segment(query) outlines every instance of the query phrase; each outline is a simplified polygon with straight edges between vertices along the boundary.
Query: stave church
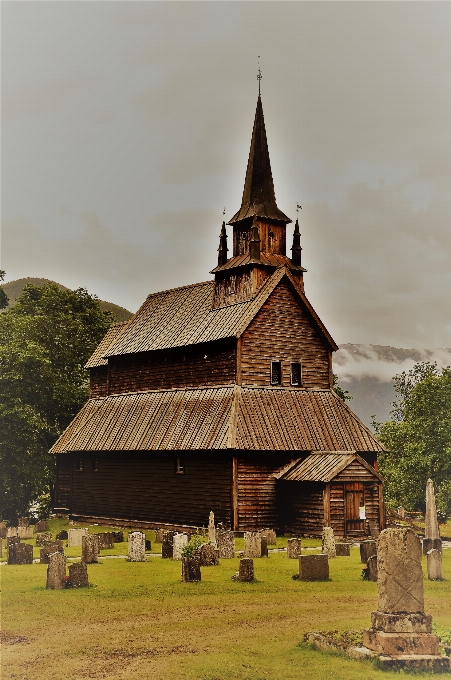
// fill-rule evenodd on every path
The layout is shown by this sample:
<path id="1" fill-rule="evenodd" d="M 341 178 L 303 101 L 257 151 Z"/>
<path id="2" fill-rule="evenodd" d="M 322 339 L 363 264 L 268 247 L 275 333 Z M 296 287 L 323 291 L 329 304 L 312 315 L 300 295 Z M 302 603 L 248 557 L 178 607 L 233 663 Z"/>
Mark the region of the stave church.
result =
<path id="1" fill-rule="evenodd" d="M 339 349 L 305 295 L 299 226 L 296 219 L 290 258 L 286 253 L 286 226 L 292 221 L 277 207 L 260 94 L 256 110 L 241 207 L 220 232 L 217 264 L 210 280 L 149 295 L 132 319 L 112 326 L 86 365 L 90 375 L 90 399 L 51 449 L 56 458 L 55 512 L 63 512 L 80 521 L 129 526 L 178 528 L 204 526 L 212 509 L 216 520 L 238 532 L 269 527 L 296 535 L 319 536 L 324 526 L 331 526 L 339 537 L 361 537 L 384 528 L 382 478 L 378 471 L 377 455 L 384 447 L 333 390 L 332 353 Z"/>

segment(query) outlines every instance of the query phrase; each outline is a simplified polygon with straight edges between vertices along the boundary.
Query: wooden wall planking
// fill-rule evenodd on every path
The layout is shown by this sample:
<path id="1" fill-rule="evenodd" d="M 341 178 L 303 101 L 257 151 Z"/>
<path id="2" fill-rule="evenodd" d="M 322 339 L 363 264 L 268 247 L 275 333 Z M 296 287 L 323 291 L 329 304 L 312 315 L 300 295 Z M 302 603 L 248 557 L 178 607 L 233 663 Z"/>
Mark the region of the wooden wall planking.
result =
<path id="1" fill-rule="evenodd" d="M 321 482 L 303 482 L 282 480 L 277 483 L 278 504 L 281 521 L 284 531 L 295 535 L 320 536 L 324 525 L 324 498 L 325 484 Z"/>
<path id="2" fill-rule="evenodd" d="M 90 368 L 90 398 L 104 397 L 108 395 L 108 366 L 99 366 L 101 367 Z"/>

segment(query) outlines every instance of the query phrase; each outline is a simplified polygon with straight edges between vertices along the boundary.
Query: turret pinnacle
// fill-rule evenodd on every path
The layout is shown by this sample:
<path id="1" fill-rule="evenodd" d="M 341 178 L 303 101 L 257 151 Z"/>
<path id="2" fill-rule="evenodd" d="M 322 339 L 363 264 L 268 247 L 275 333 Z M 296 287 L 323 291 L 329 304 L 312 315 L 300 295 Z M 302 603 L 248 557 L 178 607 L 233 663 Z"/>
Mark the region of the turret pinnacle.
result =
<path id="1" fill-rule="evenodd" d="M 227 255 L 228 251 L 227 242 L 227 237 L 225 223 L 223 220 L 220 236 L 220 241 L 218 251 L 218 266 L 221 266 L 226 263 L 228 258 Z"/>
<path id="2" fill-rule="evenodd" d="M 259 94 L 257 104 L 248 163 L 241 207 L 228 223 L 231 224 L 253 216 L 272 219 L 288 223 L 292 221 L 277 207 L 271 170 L 261 98 Z"/>
<path id="3" fill-rule="evenodd" d="M 293 244 L 291 249 L 292 253 L 292 262 L 296 265 L 301 266 L 301 260 L 302 248 L 300 244 L 300 237 L 299 224 L 298 219 L 296 219 L 294 232 L 293 233 Z"/>

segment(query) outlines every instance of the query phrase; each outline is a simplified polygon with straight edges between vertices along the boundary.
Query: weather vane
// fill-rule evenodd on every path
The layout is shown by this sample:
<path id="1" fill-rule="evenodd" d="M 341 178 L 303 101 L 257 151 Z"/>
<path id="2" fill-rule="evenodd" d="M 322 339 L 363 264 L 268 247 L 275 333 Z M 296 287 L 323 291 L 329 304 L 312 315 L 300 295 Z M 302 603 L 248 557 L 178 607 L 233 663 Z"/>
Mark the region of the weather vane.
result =
<path id="1" fill-rule="evenodd" d="M 296 204 L 296 212 L 299 213 L 299 209 L 302 209 L 302 206 L 297 203 Z"/>
<path id="2" fill-rule="evenodd" d="M 226 207 L 224 207 L 223 212 L 223 217 L 225 215 L 226 211 Z"/>
<path id="3" fill-rule="evenodd" d="M 258 56 L 258 73 L 257 77 L 259 90 L 259 97 L 260 95 L 260 84 L 262 77 L 259 60 L 260 58 L 260 56 Z"/>

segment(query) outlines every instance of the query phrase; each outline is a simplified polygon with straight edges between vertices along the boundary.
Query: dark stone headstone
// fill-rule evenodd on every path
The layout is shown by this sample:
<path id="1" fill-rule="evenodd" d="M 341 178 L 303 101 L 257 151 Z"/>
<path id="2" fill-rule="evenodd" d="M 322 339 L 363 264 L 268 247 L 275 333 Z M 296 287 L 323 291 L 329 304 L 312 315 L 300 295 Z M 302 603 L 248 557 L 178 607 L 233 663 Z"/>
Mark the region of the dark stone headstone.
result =
<path id="1" fill-rule="evenodd" d="M 261 557 L 267 557 L 269 556 L 268 549 L 268 540 L 266 535 L 261 535 Z"/>
<path id="2" fill-rule="evenodd" d="M 377 559 L 377 555 L 372 555 L 372 556 L 368 558 L 367 564 L 368 576 L 368 580 L 371 581 L 377 582 L 378 574 Z"/>
<path id="3" fill-rule="evenodd" d="M 99 550 L 106 549 L 110 549 L 114 547 L 114 537 L 112 532 L 103 532 L 95 534 L 98 538 L 99 546 Z"/>
<path id="4" fill-rule="evenodd" d="M 427 555 L 430 550 L 436 550 L 442 553 L 442 542 L 441 538 L 424 538 L 422 542 L 422 550 L 423 554 Z"/>
<path id="5" fill-rule="evenodd" d="M 80 562 L 69 565 L 69 586 L 73 588 L 77 588 L 88 587 L 88 575 L 86 563 Z"/>
<path id="6" fill-rule="evenodd" d="M 173 559 L 173 537 L 178 532 L 172 531 L 164 531 L 162 538 L 163 538 L 162 543 L 162 559 Z"/>
<path id="7" fill-rule="evenodd" d="M 200 560 L 196 555 L 192 557 L 182 557 L 182 582 L 188 582 L 201 581 L 201 577 Z"/>
<path id="8" fill-rule="evenodd" d="M 60 553 L 64 554 L 64 549 L 63 545 L 61 541 L 55 541 L 41 548 L 40 553 L 40 564 L 49 564 L 49 556 L 54 553 Z"/>
<path id="9" fill-rule="evenodd" d="M 350 556 L 350 549 L 351 545 L 348 543 L 337 543 L 335 544 L 336 550 L 336 556 Z"/>
<path id="10" fill-rule="evenodd" d="M 120 530 L 119 531 L 115 531 L 111 532 L 113 535 L 114 544 L 115 543 L 120 543 L 124 542 L 124 532 Z"/>
<path id="11" fill-rule="evenodd" d="M 67 540 L 68 538 L 68 533 L 67 531 L 63 529 L 63 530 L 56 534 L 56 539 L 59 540 Z"/>
<path id="12" fill-rule="evenodd" d="M 376 541 L 372 540 L 365 540 L 360 543 L 360 557 L 362 564 L 366 564 L 369 558 L 377 553 L 377 546 Z"/>
<path id="13" fill-rule="evenodd" d="M 29 564 L 33 564 L 33 547 L 31 544 L 21 543 L 14 543 L 9 545 L 8 552 L 7 563 L 10 565 Z"/>
<path id="14" fill-rule="evenodd" d="M 49 524 L 47 520 L 40 520 L 36 525 L 36 532 L 48 532 L 49 530 Z"/>
<path id="15" fill-rule="evenodd" d="M 7 528 L 6 523 L 2 521 L 1 523 L 0 521 L 0 538 L 1 538 L 5 539 L 7 534 Z"/>
<path id="16" fill-rule="evenodd" d="M 219 550 L 214 545 L 209 543 L 205 543 L 200 546 L 197 550 L 197 555 L 200 561 L 200 566 L 215 566 L 219 565 Z"/>
<path id="17" fill-rule="evenodd" d="M 52 541 L 52 533 L 50 532 L 44 532 L 36 534 L 36 546 L 44 546 L 50 544 Z"/>
<path id="18" fill-rule="evenodd" d="M 329 571 L 328 554 L 317 554 L 315 555 L 301 555 L 299 558 L 299 580 L 304 581 L 324 581 L 329 580 Z"/>
<path id="19" fill-rule="evenodd" d="M 46 589 L 64 589 L 66 586 L 66 560 L 65 555 L 59 552 L 56 552 L 49 555 L 49 561 L 47 571 Z"/>
<path id="20" fill-rule="evenodd" d="M 145 550 L 149 552 L 151 551 L 151 541 L 147 539 L 145 541 Z"/>
<path id="21" fill-rule="evenodd" d="M 252 582 L 255 580 L 254 573 L 254 566 L 253 559 L 249 558 L 241 558 L 239 565 L 239 571 L 231 577 L 233 578 L 231 579 L 243 582 Z"/>
<path id="22" fill-rule="evenodd" d="M 82 537 L 82 561 L 86 564 L 98 563 L 99 545 L 98 534 L 88 534 Z"/>
<path id="23" fill-rule="evenodd" d="M 20 543 L 20 537 L 18 536 L 10 536 L 6 537 L 6 547 L 8 551 L 9 547 L 15 544 Z"/>

